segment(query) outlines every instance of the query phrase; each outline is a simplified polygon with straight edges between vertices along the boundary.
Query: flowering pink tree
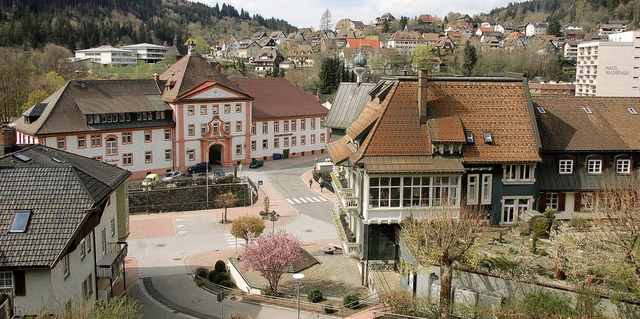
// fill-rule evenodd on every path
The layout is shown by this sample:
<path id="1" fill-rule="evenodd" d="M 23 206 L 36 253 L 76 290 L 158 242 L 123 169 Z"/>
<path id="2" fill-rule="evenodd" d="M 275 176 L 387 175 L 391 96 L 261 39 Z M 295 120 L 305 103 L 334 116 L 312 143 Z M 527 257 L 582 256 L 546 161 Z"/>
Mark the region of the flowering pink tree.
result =
<path id="1" fill-rule="evenodd" d="M 297 237 L 282 230 L 272 233 L 268 233 L 256 238 L 250 235 L 246 245 L 240 256 L 242 260 L 242 265 L 243 271 L 252 270 L 258 271 L 269 283 L 271 294 L 277 295 L 278 283 L 287 268 L 301 261 L 300 251 L 301 247 L 301 242 Z"/>

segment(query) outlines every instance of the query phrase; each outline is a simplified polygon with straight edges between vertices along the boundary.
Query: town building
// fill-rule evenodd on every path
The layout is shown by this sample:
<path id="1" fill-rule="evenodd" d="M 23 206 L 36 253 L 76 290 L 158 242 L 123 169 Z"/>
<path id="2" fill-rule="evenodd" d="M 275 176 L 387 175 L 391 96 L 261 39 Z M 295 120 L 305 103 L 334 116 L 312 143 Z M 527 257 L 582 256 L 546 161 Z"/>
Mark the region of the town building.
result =
<path id="1" fill-rule="evenodd" d="M 576 96 L 626 97 L 640 97 L 640 91 L 640 49 L 640 31 L 630 31 L 608 35 L 608 41 L 591 41 L 578 44 L 578 51 L 576 61 Z"/>
<path id="2" fill-rule="evenodd" d="M 50 314 L 58 314 L 75 304 L 86 304 L 91 305 L 100 300 L 105 301 L 126 290 L 125 266 L 124 259 L 127 255 L 128 211 L 126 181 L 130 174 L 125 170 L 62 150 L 42 145 L 15 145 L 13 127 L 3 127 L 4 145 L 0 145 L 0 184 L 0 223 L 3 252 L 0 258 L 0 291 L 10 299 L 10 304 L 16 317 Z"/>
<path id="3" fill-rule="evenodd" d="M 444 210 L 456 213 L 463 205 L 475 207 L 482 212 L 480 218 L 494 225 L 514 225 L 524 212 L 535 208 L 537 167 L 541 160 L 539 153 L 540 144 L 526 81 L 522 79 L 498 78 L 427 78 L 424 69 L 418 77 L 402 77 L 384 79 L 368 92 L 369 98 L 361 113 L 347 128 L 345 136 L 327 145 L 329 155 L 336 165 L 332 179 L 337 196 L 334 211 L 338 219 L 348 225 L 343 231 L 354 235 L 346 236 L 343 245 L 347 254 L 359 257 L 363 262 L 363 270 L 369 260 L 397 260 L 396 240 L 400 222 L 411 215 L 418 218 Z M 343 112 L 334 103 L 330 113 Z"/>
<path id="4" fill-rule="evenodd" d="M 530 82 L 528 86 L 530 90 L 531 95 L 575 95 L 575 83 L 547 82 Z"/>
<path id="5" fill-rule="evenodd" d="M 614 189 L 619 190 L 637 190 L 640 173 L 640 114 L 640 103 L 637 98 L 583 97 L 538 96 L 532 97 L 542 145 L 541 154 L 543 161 L 539 166 L 539 182 L 538 211 L 543 212 L 547 206 L 556 212 L 557 219 L 584 218 L 592 218 L 597 192 L 603 192 Z"/>
<path id="6" fill-rule="evenodd" d="M 168 51 L 169 47 L 146 43 L 139 43 L 141 44 L 128 45 L 122 46 L 121 49 L 127 50 L 131 50 L 136 52 L 137 60 L 142 61 L 148 63 L 156 63 L 164 59 L 165 53 Z"/>
<path id="7" fill-rule="evenodd" d="M 94 62 L 101 64 L 103 66 L 111 65 L 112 66 L 126 66 L 135 65 L 137 62 L 137 53 L 133 50 L 122 49 L 113 47 L 109 45 L 105 45 L 97 48 L 93 48 L 75 51 L 75 58 L 79 59 L 90 58 Z"/>
<path id="8" fill-rule="evenodd" d="M 227 166 L 250 162 L 253 158 L 265 159 L 321 153 L 328 140 L 328 130 L 322 128 L 321 124 L 328 112 L 317 99 L 283 79 L 235 79 L 236 83 L 223 76 L 217 68 L 195 53 L 191 52 L 155 78 L 147 80 L 72 80 L 56 92 L 24 113 L 16 123 L 18 144 L 41 144 L 89 157 L 130 170 L 133 178 L 141 178 L 151 173 L 163 174 L 172 170 L 184 170 L 200 161 Z"/>
<path id="9" fill-rule="evenodd" d="M 402 55 L 413 55 L 413 50 L 416 46 L 427 43 L 426 41 L 419 32 L 413 31 L 395 31 L 387 40 L 387 47 L 396 49 L 397 54 Z"/>
<path id="10" fill-rule="evenodd" d="M 528 37 L 537 36 L 546 34 L 546 31 L 548 27 L 548 23 L 544 22 L 539 22 L 541 23 L 528 23 L 525 27 L 525 35 Z"/>

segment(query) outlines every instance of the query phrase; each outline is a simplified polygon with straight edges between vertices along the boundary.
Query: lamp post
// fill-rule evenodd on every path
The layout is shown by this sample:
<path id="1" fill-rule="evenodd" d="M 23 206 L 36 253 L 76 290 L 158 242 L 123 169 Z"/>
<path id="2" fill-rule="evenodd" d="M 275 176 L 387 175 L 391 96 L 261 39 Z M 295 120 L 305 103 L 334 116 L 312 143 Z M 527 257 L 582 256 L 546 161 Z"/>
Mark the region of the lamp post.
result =
<path id="1" fill-rule="evenodd" d="M 274 211 L 273 211 L 267 215 L 269 215 L 269 220 L 272 221 L 272 233 L 274 233 L 275 229 L 275 223 L 279 218 L 279 214 L 278 214 Z"/>
<path id="2" fill-rule="evenodd" d="M 297 318 L 300 319 L 300 287 L 301 281 L 305 276 L 305 275 L 301 273 L 297 273 L 292 276 L 297 282 Z"/>

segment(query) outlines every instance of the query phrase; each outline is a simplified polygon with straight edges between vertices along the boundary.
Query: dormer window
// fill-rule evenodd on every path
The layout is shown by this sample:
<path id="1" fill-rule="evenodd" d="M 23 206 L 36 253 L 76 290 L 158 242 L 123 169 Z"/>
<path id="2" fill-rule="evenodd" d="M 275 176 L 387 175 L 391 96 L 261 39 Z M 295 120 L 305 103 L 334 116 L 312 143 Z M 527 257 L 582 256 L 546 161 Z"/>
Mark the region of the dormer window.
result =
<path id="1" fill-rule="evenodd" d="M 621 156 L 620 158 L 616 158 L 616 173 L 619 174 L 630 174 L 631 172 L 631 159 L 625 156 Z"/>
<path id="2" fill-rule="evenodd" d="M 484 143 L 487 144 L 493 144 L 493 138 L 491 132 L 484 132 L 483 135 Z"/>
<path id="3" fill-rule="evenodd" d="M 601 174 L 602 172 L 602 165 L 603 167 L 602 159 L 589 159 L 587 163 L 587 172 L 590 174 Z"/>
<path id="4" fill-rule="evenodd" d="M 573 160 L 571 159 L 563 159 L 559 161 L 559 173 L 562 174 L 572 174 L 573 170 Z"/>

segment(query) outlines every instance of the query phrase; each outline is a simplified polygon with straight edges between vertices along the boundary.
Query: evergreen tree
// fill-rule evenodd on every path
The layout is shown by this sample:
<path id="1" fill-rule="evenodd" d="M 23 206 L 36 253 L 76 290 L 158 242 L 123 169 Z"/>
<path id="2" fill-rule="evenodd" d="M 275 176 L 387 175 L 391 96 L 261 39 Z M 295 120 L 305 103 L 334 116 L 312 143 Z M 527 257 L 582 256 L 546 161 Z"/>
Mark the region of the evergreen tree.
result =
<path id="1" fill-rule="evenodd" d="M 334 92 L 337 88 L 339 84 L 342 77 L 342 67 L 341 63 L 338 58 L 326 58 L 322 60 L 321 67 L 319 75 L 319 88 L 320 93 L 325 94 L 330 94 Z"/>
<path id="2" fill-rule="evenodd" d="M 464 76 L 468 76 L 472 75 L 474 66 L 478 60 L 476 49 L 470 42 L 471 41 L 467 41 L 464 48 L 463 71 Z"/>

